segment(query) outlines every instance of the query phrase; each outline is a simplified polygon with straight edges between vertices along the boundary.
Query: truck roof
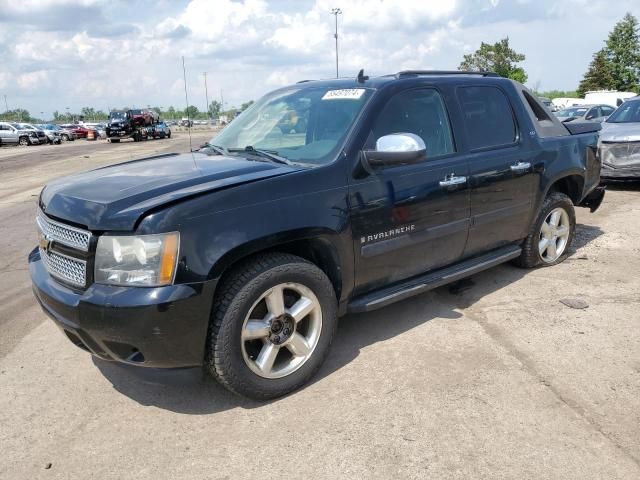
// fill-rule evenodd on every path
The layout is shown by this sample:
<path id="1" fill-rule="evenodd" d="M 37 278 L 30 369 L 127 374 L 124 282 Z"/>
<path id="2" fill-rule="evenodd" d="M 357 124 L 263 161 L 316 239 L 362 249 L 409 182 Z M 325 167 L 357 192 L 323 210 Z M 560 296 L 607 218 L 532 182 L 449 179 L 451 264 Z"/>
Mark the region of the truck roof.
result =
<path id="1" fill-rule="evenodd" d="M 312 80 L 302 80 L 296 83 L 301 84 L 311 83 L 315 85 L 339 88 L 353 88 L 357 86 L 367 87 L 376 89 L 388 84 L 401 80 L 409 79 L 426 78 L 432 79 L 438 83 L 444 82 L 451 83 L 464 83 L 481 81 L 502 82 L 511 82 L 511 80 L 499 76 L 493 72 L 475 71 L 454 71 L 432 70 L 406 70 L 395 73 L 378 76 L 365 76 L 362 70 L 357 76 L 351 77 L 343 77 L 334 79 Z"/>

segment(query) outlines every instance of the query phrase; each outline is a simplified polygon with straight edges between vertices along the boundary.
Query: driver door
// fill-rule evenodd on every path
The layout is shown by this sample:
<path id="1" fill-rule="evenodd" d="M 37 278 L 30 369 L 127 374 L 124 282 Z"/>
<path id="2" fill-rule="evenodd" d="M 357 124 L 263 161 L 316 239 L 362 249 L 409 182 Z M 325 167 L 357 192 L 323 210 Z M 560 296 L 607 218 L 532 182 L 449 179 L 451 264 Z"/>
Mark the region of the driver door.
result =
<path id="1" fill-rule="evenodd" d="M 466 186 L 468 171 L 467 161 L 457 153 L 447 110 L 441 93 L 433 88 L 421 88 L 403 91 L 390 98 L 375 121 L 364 149 L 372 150 L 380 137 L 395 133 L 411 133 L 419 136 L 426 144 L 426 160 L 410 165 L 379 167 L 363 179 L 353 179 L 350 188 L 350 210 L 355 258 L 355 295 L 456 262 L 463 255 L 469 227 L 469 193 Z"/>

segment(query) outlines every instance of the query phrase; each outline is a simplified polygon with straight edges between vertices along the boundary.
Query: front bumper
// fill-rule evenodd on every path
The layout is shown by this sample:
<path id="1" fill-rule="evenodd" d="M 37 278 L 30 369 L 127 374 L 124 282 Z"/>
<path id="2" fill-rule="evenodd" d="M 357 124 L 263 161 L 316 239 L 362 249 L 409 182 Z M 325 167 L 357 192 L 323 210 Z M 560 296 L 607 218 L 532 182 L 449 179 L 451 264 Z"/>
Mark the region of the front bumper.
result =
<path id="1" fill-rule="evenodd" d="M 640 164 L 622 167 L 615 167 L 607 164 L 603 164 L 601 172 L 601 179 L 617 179 L 621 180 L 628 179 L 640 179 Z"/>
<path id="2" fill-rule="evenodd" d="M 136 365 L 164 368 L 182 367 L 202 365 L 204 359 L 206 338 L 215 285 L 215 281 L 159 287 L 122 287 L 94 284 L 84 291 L 72 289 L 61 284 L 47 273 L 36 247 L 29 256 L 29 267 L 34 293 L 43 310 L 75 345 L 101 358 Z"/>

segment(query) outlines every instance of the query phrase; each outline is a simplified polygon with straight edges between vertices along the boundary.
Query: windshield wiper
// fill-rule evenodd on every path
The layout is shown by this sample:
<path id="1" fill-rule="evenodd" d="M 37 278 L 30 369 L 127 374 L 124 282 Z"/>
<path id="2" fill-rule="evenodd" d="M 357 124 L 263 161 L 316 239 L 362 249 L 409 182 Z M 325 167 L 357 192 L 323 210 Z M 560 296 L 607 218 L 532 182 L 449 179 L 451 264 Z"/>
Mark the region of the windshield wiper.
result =
<path id="1" fill-rule="evenodd" d="M 206 142 L 200 149 L 200 150 L 207 149 L 209 149 L 215 152 L 216 154 L 221 155 L 227 155 L 230 153 L 229 152 L 226 148 Z"/>
<path id="2" fill-rule="evenodd" d="M 230 152 L 246 152 L 254 154 L 270 160 L 277 163 L 288 165 L 293 165 L 293 163 L 287 159 L 281 156 L 279 156 L 277 151 L 271 150 L 257 149 L 250 145 L 243 148 L 231 148 L 227 150 Z"/>

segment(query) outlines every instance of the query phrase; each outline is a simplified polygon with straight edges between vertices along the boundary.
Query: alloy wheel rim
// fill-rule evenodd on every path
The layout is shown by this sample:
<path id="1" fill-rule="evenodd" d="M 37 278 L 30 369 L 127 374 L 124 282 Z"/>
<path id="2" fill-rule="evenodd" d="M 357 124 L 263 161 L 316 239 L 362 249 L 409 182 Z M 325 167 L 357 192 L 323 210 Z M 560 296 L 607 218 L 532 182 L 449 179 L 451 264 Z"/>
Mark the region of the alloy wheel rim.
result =
<path id="1" fill-rule="evenodd" d="M 559 207 L 552 210 L 546 217 L 541 226 L 538 246 L 539 254 L 542 260 L 547 263 L 551 263 L 555 261 L 563 254 L 567 247 L 570 233 L 570 222 L 568 212 L 564 209 Z"/>
<path id="2" fill-rule="evenodd" d="M 322 313 L 320 304 L 315 294 L 303 284 L 289 282 L 277 285 L 264 292 L 252 306 L 244 321 L 241 332 L 241 350 L 246 365 L 258 376 L 270 379 L 281 378 L 291 374 L 304 365 L 312 355 L 318 343 L 322 328 Z"/>

